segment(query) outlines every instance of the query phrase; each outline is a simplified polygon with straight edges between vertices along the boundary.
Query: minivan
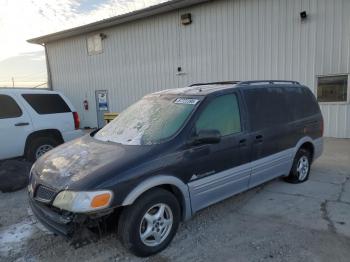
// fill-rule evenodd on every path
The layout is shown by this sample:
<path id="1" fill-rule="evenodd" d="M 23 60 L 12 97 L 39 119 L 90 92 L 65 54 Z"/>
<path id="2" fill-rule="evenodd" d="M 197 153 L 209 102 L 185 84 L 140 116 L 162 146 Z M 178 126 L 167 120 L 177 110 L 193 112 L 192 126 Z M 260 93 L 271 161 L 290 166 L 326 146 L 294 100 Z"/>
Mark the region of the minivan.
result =
<path id="1" fill-rule="evenodd" d="M 171 242 L 181 221 L 187 220 L 198 211 L 222 200 L 281 176 L 290 183 L 302 183 L 308 179 L 312 162 L 321 155 L 323 148 L 323 119 L 316 99 L 308 88 L 294 81 L 266 80 L 262 81 L 225 82 L 196 84 L 189 87 L 165 90 L 148 95 L 129 107 L 110 123 L 101 129 L 53 149 L 39 159 L 32 167 L 28 189 L 31 208 L 38 220 L 53 232 L 71 238 L 85 230 L 92 230 L 115 214 L 118 219 L 108 219 L 117 225 L 118 234 L 124 246 L 137 256 L 148 256 L 161 251 Z"/>

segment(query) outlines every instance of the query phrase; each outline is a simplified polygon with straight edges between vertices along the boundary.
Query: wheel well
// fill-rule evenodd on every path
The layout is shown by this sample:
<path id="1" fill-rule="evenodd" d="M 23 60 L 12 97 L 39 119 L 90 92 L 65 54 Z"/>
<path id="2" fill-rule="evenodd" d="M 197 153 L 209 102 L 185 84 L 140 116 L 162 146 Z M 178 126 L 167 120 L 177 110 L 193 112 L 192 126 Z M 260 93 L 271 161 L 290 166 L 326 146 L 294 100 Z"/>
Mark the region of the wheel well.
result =
<path id="1" fill-rule="evenodd" d="M 53 129 L 45 129 L 47 130 L 42 130 L 36 131 L 30 134 L 27 138 L 25 146 L 25 152 L 27 152 L 28 148 L 29 145 L 32 140 L 39 137 L 51 137 L 57 140 L 60 144 L 64 142 L 63 138 L 59 130 Z"/>
<path id="2" fill-rule="evenodd" d="M 185 200 L 181 192 L 176 186 L 168 184 L 164 184 L 166 185 L 161 185 L 157 187 L 160 188 L 161 188 L 166 190 L 172 193 L 177 199 L 180 205 L 181 213 L 181 219 L 182 217 L 183 219 L 185 210 L 184 211 L 185 205 Z"/>
<path id="3" fill-rule="evenodd" d="M 311 160 L 313 160 L 314 152 L 314 147 L 312 143 L 310 142 L 306 142 L 300 146 L 300 150 L 301 148 L 304 149 L 305 149 L 309 151 L 311 155 Z"/>
<path id="4" fill-rule="evenodd" d="M 148 192 L 157 188 L 160 188 L 168 191 L 174 195 L 178 201 L 180 205 L 181 212 L 180 216 L 182 219 L 183 220 L 184 218 L 186 205 L 184 197 L 180 190 L 176 186 L 169 184 L 161 184 L 163 185 L 158 185 L 151 188 L 150 188 L 138 196 L 136 200 L 135 198 L 135 202 L 138 199 L 147 192 Z"/>

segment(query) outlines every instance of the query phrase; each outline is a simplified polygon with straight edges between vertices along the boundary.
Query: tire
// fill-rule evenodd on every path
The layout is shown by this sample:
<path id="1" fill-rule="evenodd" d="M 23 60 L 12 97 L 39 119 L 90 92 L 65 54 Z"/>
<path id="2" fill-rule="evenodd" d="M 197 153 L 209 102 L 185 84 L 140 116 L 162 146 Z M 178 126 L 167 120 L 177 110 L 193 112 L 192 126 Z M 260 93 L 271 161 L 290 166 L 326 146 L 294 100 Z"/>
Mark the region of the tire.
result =
<path id="1" fill-rule="evenodd" d="M 179 225 L 181 211 L 180 206 L 175 196 L 171 192 L 158 188 L 147 192 L 137 199 L 133 205 L 127 207 L 123 210 L 119 219 L 118 230 L 118 234 L 123 245 L 133 254 L 140 257 L 146 257 L 158 253 L 167 247 L 175 235 Z M 164 205 L 163 219 L 154 221 L 153 220 L 161 210 L 159 205 Z M 146 232 L 151 232 L 151 235 L 143 240 L 141 238 L 142 233 L 147 236 Z M 156 238 L 152 235 L 153 233 L 157 235 L 160 242 L 156 243 Z M 170 227 L 169 222 L 172 216 L 172 223 Z M 149 215 L 147 220 L 145 217 L 147 213 L 152 215 Z"/>
<path id="2" fill-rule="evenodd" d="M 46 151 L 46 152 L 52 149 L 60 144 L 55 138 L 51 137 L 38 137 L 31 139 L 31 140 L 28 145 L 26 155 L 26 159 L 32 162 L 34 162 L 42 155 L 38 156 L 38 150 L 42 151 L 42 152 Z"/>
<path id="3" fill-rule="evenodd" d="M 293 163 L 290 173 L 285 179 L 287 182 L 295 184 L 300 183 L 302 183 L 308 180 L 310 172 L 311 167 L 311 163 L 312 157 L 311 159 L 311 154 L 307 149 L 301 148 L 297 152 L 295 157 Z"/>

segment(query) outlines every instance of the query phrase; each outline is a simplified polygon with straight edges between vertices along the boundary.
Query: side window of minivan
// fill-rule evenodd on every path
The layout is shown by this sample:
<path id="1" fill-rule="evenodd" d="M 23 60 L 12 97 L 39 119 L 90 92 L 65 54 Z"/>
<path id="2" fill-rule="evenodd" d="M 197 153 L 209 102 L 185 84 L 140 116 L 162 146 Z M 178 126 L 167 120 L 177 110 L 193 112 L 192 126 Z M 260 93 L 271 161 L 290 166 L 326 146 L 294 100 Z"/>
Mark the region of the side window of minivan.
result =
<path id="1" fill-rule="evenodd" d="M 197 132 L 201 130 L 212 129 L 216 129 L 224 136 L 240 132 L 241 130 L 241 125 L 240 114 L 237 96 L 234 94 L 227 95 L 222 95 L 213 99 L 206 107 L 202 112 L 196 122 L 195 126 Z"/>
<path id="2" fill-rule="evenodd" d="M 255 131 L 279 125 L 286 123 L 290 121 L 290 117 L 288 109 L 286 102 L 286 93 L 283 88 L 277 87 L 269 88 L 271 87 L 258 87 L 244 90 L 245 101 L 246 99 L 249 114 L 251 121 L 252 129 Z"/>
<path id="3" fill-rule="evenodd" d="M 20 108 L 16 102 L 13 98 L 7 95 L 0 95 L 0 119 L 13 118 L 20 117 L 22 114 L 22 112 Z"/>

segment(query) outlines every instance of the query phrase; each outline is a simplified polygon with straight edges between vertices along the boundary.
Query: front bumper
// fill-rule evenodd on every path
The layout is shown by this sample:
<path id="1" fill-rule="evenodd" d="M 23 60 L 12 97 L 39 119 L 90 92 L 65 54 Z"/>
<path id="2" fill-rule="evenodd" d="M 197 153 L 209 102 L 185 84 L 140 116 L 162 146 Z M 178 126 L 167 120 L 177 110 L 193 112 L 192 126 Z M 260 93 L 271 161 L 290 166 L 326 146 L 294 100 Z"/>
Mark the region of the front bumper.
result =
<path id="1" fill-rule="evenodd" d="M 100 227 L 101 223 L 105 223 L 110 216 L 116 210 L 112 209 L 108 209 L 97 213 L 91 214 L 81 214 L 71 213 L 67 211 L 63 212 L 53 209 L 40 202 L 35 200 L 29 194 L 29 203 L 33 213 L 39 222 L 43 225 L 50 231 L 58 235 L 60 235 L 69 239 L 77 238 L 81 237 L 80 232 L 88 230 L 93 228 Z"/>
<path id="2" fill-rule="evenodd" d="M 73 236 L 76 226 L 74 225 L 73 218 L 65 217 L 51 210 L 51 209 L 29 197 L 29 203 L 33 213 L 40 223 L 44 225 L 47 229 L 56 234 L 69 238 Z"/>

